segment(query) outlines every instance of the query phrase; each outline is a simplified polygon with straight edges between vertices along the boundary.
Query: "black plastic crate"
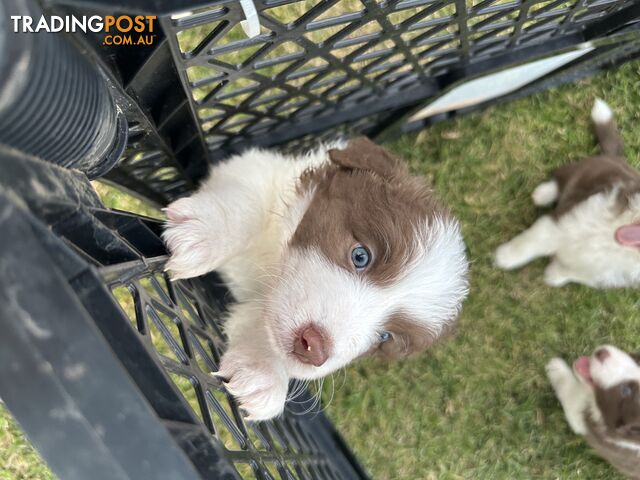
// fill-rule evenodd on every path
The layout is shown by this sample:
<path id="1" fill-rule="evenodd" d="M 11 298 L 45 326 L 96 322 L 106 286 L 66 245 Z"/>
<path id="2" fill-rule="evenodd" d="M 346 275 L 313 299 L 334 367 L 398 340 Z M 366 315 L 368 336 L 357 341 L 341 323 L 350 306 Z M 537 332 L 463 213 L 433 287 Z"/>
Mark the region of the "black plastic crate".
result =
<path id="1" fill-rule="evenodd" d="M 103 46 L 101 36 L 75 38 L 92 49 L 142 111 L 127 115 L 136 142 L 130 142 L 119 165 L 106 177 L 162 205 L 188 191 L 206 174 L 208 165 L 255 145 L 299 151 L 337 136 L 361 134 L 382 138 L 413 130 L 500 99 L 411 122 L 411 114 L 451 89 L 473 79 L 590 45 L 592 50 L 501 98 L 527 94 L 580 78 L 640 56 L 640 2 L 632 0 L 255 0 L 262 31 L 257 37 L 247 38 L 239 24 L 245 17 L 238 0 L 202 1 L 169 4 L 140 1 L 122 3 L 121 11 L 155 13 L 162 28 L 155 45 L 137 53 L 134 63 L 129 49 Z M 96 8 L 89 10 L 84 2 L 70 0 L 53 9 L 68 12 L 113 12 L 117 5 L 92 1 Z M 126 101 L 124 108 L 136 110 Z"/>

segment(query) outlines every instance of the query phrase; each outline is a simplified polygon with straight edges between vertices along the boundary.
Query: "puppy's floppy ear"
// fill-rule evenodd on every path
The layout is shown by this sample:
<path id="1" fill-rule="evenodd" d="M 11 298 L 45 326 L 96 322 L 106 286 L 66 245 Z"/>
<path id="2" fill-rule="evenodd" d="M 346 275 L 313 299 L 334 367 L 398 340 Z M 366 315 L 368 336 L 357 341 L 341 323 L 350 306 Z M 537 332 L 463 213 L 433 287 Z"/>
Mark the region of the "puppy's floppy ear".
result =
<path id="1" fill-rule="evenodd" d="M 366 137 L 362 136 L 350 141 L 345 149 L 331 149 L 328 153 L 330 160 L 334 163 L 344 168 L 351 169 L 368 171 L 373 172 L 385 178 L 407 173 L 406 165 L 384 148 L 374 143 Z"/>

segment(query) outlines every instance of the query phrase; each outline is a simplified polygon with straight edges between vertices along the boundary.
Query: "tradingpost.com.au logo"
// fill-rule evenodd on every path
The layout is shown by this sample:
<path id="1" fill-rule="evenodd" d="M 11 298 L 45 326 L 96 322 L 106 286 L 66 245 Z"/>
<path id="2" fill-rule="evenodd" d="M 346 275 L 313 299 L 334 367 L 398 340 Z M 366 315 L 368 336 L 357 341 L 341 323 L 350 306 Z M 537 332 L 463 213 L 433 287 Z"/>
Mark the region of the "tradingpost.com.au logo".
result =
<path id="1" fill-rule="evenodd" d="M 144 15 L 130 16 L 126 15 L 116 16 L 77 16 L 73 15 L 61 16 L 42 16 L 38 18 L 26 16 L 15 15 L 11 17 L 14 32 L 30 33 L 45 32 L 67 32 L 72 33 L 79 32 L 106 33 L 102 42 L 106 45 L 153 45 L 156 36 L 154 32 L 156 24 L 156 16 Z"/>

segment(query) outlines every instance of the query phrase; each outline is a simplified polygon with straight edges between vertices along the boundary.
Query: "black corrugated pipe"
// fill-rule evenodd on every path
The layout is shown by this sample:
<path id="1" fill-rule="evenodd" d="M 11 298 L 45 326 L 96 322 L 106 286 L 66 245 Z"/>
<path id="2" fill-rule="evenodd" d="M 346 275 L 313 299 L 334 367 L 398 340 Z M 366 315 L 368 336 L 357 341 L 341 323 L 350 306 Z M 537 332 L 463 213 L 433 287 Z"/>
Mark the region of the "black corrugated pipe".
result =
<path id="1" fill-rule="evenodd" d="M 28 0 L 0 0 L 0 143 L 61 166 L 80 169 L 92 179 L 106 173 L 117 161 L 125 144 L 126 129 L 105 80 L 97 70 L 62 33 L 29 33 L 15 32 L 11 15 L 30 15 L 36 23 L 42 14 L 38 6 Z"/>

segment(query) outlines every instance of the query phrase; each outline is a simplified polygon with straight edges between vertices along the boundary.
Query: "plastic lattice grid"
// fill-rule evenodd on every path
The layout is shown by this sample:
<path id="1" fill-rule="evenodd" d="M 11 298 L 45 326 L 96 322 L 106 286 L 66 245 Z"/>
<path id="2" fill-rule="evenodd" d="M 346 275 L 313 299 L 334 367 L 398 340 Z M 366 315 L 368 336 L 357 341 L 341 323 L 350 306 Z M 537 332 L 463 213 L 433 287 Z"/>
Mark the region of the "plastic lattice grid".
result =
<path id="1" fill-rule="evenodd" d="M 147 117 L 140 111 L 140 107 L 130 102 L 122 101 L 118 103 L 124 106 L 128 124 L 128 139 L 126 147 L 119 161 L 117 168 L 108 173 L 106 178 L 115 183 L 125 186 L 159 206 L 167 204 L 170 200 L 183 195 L 194 189 L 194 184 L 159 134 Z"/>
<path id="2" fill-rule="evenodd" d="M 138 181 L 137 189 L 148 198 L 161 205 L 167 202 L 163 199 L 154 198 L 153 193 L 161 191 L 170 198 L 183 194 L 193 188 L 193 183 L 185 176 L 183 171 L 177 163 L 164 151 L 149 142 L 145 142 L 145 131 L 138 122 L 131 122 L 128 127 L 129 140 L 127 147 L 118 164 L 119 169 Z"/>
<path id="3" fill-rule="evenodd" d="M 334 113 L 336 108 L 370 110 L 364 107 L 395 97 L 399 104 L 404 91 L 417 85 L 429 85 L 454 66 L 483 61 L 493 56 L 573 33 L 589 23 L 629 5 L 632 1 L 608 0 L 512 0 L 409 0 L 387 1 L 363 0 L 258 0 L 256 4 L 261 24 L 261 34 L 248 39 L 239 23 L 245 18 L 238 2 L 219 1 L 207 8 L 171 16 L 163 24 L 180 68 L 201 133 L 209 150 L 238 150 L 233 146 L 276 136 L 293 125 L 315 122 Z M 337 131 L 366 131 L 377 123 L 372 121 L 361 125 L 348 124 Z"/>
<path id="4" fill-rule="evenodd" d="M 171 282 L 164 276 L 159 265 L 125 282 L 118 280 L 110 283 L 110 290 L 134 328 L 138 331 L 146 347 L 156 354 L 165 371 L 194 413 L 224 449 L 226 455 L 242 478 L 291 479 L 334 479 L 341 478 L 308 428 L 292 410 L 302 411 L 311 405 L 310 401 L 290 405 L 287 414 L 276 421 L 257 423 L 245 422 L 233 398 L 225 390 L 222 382 L 209 373 L 215 371 L 224 348 L 224 337 L 221 322 L 224 310 L 224 301 L 212 302 L 210 297 L 204 298 L 202 280 Z"/>

